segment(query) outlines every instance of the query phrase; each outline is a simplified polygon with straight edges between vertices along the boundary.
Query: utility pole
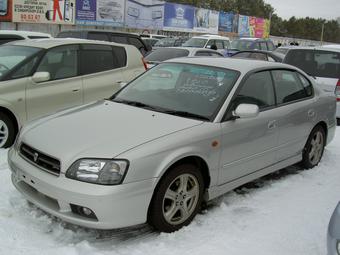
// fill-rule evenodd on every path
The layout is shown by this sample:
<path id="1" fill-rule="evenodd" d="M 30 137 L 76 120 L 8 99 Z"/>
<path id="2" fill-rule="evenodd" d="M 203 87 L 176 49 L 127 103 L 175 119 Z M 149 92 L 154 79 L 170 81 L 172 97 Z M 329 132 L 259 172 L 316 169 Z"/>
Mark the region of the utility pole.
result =
<path id="1" fill-rule="evenodd" d="M 322 23 L 322 28 L 320 41 L 321 43 L 321 47 L 323 45 L 323 41 L 324 31 L 324 23 Z"/>

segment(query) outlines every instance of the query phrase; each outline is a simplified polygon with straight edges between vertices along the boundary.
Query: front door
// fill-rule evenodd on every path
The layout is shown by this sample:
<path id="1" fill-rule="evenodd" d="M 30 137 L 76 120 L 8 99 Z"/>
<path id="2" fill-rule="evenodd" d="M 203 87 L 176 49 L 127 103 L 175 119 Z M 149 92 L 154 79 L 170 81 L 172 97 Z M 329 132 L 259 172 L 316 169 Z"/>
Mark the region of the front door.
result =
<path id="1" fill-rule="evenodd" d="M 27 116 L 29 120 L 37 118 L 45 115 L 54 113 L 60 110 L 83 104 L 82 91 L 82 81 L 78 74 L 78 45 L 69 45 L 67 46 L 62 46 L 53 48 L 48 51 L 42 59 L 36 71 L 39 72 L 50 72 L 50 80 L 45 82 L 37 83 L 33 82 L 31 79 L 27 87 L 26 98 Z"/>
<path id="2" fill-rule="evenodd" d="M 221 122 L 222 132 L 221 163 L 220 171 L 219 184 L 223 184 L 235 180 L 251 173 L 262 169 L 275 163 L 275 159 L 277 146 L 278 132 L 276 116 L 275 99 L 274 91 L 271 76 L 269 71 L 262 71 L 250 75 L 245 82 L 241 84 L 232 102 L 232 110 L 242 103 L 255 104 L 259 106 L 260 112 L 258 116 L 253 118 L 245 119 L 228 120 L 222 123 Z"/>

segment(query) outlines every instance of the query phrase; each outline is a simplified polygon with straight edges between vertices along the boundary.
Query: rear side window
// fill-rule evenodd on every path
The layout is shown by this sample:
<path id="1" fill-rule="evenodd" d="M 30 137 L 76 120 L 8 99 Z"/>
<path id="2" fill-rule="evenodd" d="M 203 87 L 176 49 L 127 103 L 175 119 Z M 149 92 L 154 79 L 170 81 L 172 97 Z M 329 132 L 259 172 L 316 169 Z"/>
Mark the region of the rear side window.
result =
<path id="1" fill-rule="evenodd" d="M 13 41 L 19 40 L 23 40 L 24 38 L 20 36 L 16 35 L 0 35 L 0 45 Z"/>
<path id="2" fill-rule="evenodd" d="M 60 38 L 82 38 L 81 36 L 81 32 L 73 31 L 69 31 L 65 32 L 61 32 L 55 37 Z"/>
<path id="3" fill-rule="evenodd" d="M 130 37 L 129 40 L 130 44 L 134 45 L 137 49 L 142 50 L 140 49 L 144 49 L 144 45 L 138 38 Z"/>
<path id="4" fill-rule="evenodd" d="M 114 68 L 120 68 L 126 66 L 127 62 L 127 57 L 126 52 L 124 47 L 119 47 L 113 46 L 114 60 Z"/>
<path id="5" fill-rule="evenodd" d="M 239 52 L 241 53 L 237 53 L 231 56 L 233 58 L 250 58 L 250 54 L 252 53 L 249 52 Z"/>
<path id="6" fill-rule="evenodd" d="M 302 99 L 307 97 L 308 96 L 301 82 L 298 78 L 296 72 L 292 71 L 284 70 L 273 70 L 272 72 L 274 81 L 277 99 L 277 104 L 282 104 Z"/>
<path id="7" fill-rule="evenodd" d="M 188 56 L 189 52 L 188 50 L 182 49 L 164 48 L 162 49 L 158 49 L 154 51 L 145 57 L 145 60 L 153 62 L 154 61 L 158 62 L 162 62 L 166 60 L 179 57 L 183 57 Z"/>
<path id="8" fill-rule="evenodd" d="M 268 50 L 266 42 L 260 42 L 261 51 L 262 50 Z"/>
<path id="9" fill-rule="evenodd" d="M 89 32 L 88 35 L 88 39 L 93 40 L 106 41 L 110 41 L 108 36 L 107 33 L 90 32 Z"/>
<path id="10" fill-rule="evenodd" d="M 117 63 L 114 64 L 114 61 L 113 54 L 111 46 L 105 45 L 82 45 L 81 56 L 81 74 L 83 75 L 95 73 L 113 69 Z"/>
<path id="11" fill-rule="evenodd" d="M 250 104 L 254 104 L 258 105 L 260 109 L 268 108 L 275 105 L 275 101 L 274 90 L 270 73 L 269 71 L 263 71 L 250 75 L 243 85 L 241 89 L 238 93 L 236 97 L 233 101 L 233 106 L 234 110 L 239 104 L 245 103 Z"/>
<path id="12" fill-rule="evenodd" d="M 267 41 L 267 46 L 269 51 L 271 51 L 275 50 L 275 46 L 274 45 L 271 41 Z"/>
<path id="13" fill-rule="evenodd" d="M 312 96 L 313 92 L 313 88 L 312 85 L 309 80 L 304 77 L 303 75 L 299 74 L 298 75 L 298 76 L 302 84 L 305 89 L 307 96 Z"/>
<path id="14" fill-rule="evenodd" d="M 39 39 L 48 38 L 50 37 L 44 36 L 28 36 L 29 39 Z"/>
<path id="15" fill-rule="evenodd" d="M 124 44 L 128 44 L 128 40 L 127 37 L 123 36 L 115 35 L 111 35 L 111 39 L 113 43 L 114 42 Z"/>
<path id="16" fill-rule="evenodd" d="M 289 50 L 284 61 L 284 62 L 295 66 L 301 69 L 311 76 L 330 78 L 336 78 L 336 79 L 340 78 L 340 53 L 336 52 L 315 50 Z"/>

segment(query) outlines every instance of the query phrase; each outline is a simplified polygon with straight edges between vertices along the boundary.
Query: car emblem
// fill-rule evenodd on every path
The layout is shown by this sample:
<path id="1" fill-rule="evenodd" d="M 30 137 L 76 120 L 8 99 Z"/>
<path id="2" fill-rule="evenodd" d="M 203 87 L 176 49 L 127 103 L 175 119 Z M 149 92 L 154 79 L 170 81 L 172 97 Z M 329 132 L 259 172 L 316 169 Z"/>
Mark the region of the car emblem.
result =
<path id="1" fill-rule="evenodd" d="M 34 159 L 33 157 L 34 162 L 37 162 L 39 155 L 36 151 L 34 154 Z"/>

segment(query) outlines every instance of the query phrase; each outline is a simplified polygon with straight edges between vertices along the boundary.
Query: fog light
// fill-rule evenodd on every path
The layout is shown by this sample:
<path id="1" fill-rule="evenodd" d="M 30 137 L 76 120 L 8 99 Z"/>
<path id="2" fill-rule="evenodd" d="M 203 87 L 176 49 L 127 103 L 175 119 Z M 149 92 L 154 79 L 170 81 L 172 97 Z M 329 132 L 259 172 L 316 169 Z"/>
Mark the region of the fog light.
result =
<path id="1" fill-rule="evenodd" d="M 92 210 L 88 208 L 84 207 L 83 206 L 82 211 L 86 216 L 91 216 L 89 215 L 93 214 Z"/>
<path id="2" fill-rule="evenodd" d="M 76 214 L 84 217 L 93 219 L 98 220 L 94 212 L 90 209 L 86 207 L 80 206 L 78 205 L 70 204 L 72 212 Z"/>

